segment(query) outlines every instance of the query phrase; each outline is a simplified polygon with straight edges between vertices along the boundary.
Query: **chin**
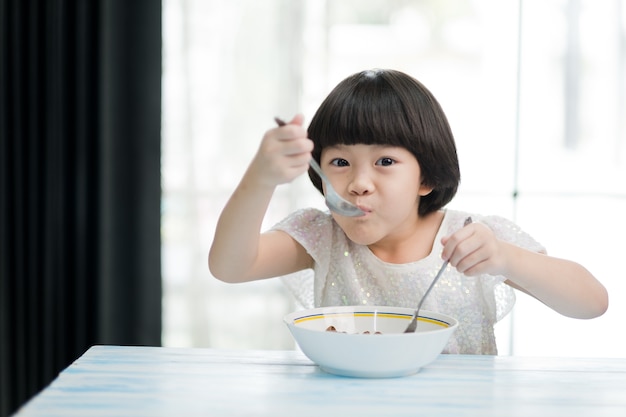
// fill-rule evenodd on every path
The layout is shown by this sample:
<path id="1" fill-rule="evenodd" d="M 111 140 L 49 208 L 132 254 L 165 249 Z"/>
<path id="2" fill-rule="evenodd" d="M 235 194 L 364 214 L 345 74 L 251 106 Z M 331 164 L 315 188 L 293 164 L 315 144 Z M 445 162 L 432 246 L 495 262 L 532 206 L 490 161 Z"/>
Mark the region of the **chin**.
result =
<path id="1" fill-rule="evenodd" d="M 364 234 L 352 231 L 346 231 L 344 228 L 344 231 L 349 239 L 354 243 L 359 245 L 368 246 L 377 242 L 380 238 L 375 238 L 370 235 L 372 234 Z"/>
<path id="2" fill-rule="evenodd" d="M 350 240 L 356 244 L 367 246 L 378 241 L 382 237 L 377 235 L 375 237 L 372 233 L 372 225 L 369 223 L 358 221 L 359 218 L 348 218 L 341 216 L 336 216 L 333 214 L 335 220 Z"/>

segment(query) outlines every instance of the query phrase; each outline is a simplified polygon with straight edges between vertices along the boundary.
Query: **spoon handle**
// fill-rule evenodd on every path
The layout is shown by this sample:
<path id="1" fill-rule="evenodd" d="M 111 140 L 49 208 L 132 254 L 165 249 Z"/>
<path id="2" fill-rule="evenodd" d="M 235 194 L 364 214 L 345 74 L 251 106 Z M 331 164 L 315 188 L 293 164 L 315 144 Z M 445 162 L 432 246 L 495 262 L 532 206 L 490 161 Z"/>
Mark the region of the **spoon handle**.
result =
<path id="1" fill-rule="evenodd" d="M 446 268 L 449 262 L 450 261 L 445 261 L 439 270 L 437 274 L 428 288 L 424 294 L 418 305 L 417 310 L 418 311 L 419 311 L 424 301 Z M 471 217 L 467 217 L 464 222 L 463 228 L 473 222 Z"/>
<path id="2" fill-rule="evenodd" d="M 420 300 L 416 309 L 414 312 L 411 322 L 405 331 L 405 333 L 411 333 L 415 331 L 417 323 L 419 316 L 419 312 L 425 300 L 440 277 L 450 262 L 446 260 L 442 265 L 437 273 L 435 277 L 425 292 Z M 473 222 L 471 217 L 467 217 L 464 222 L 463 228 Z"/>
<path id="3" fill-rule="evenodd" d="M 449 261 L 445 261 L 439 270 L 435 277 L 426 291 L 423 295 L 417 307 L 415 314 L 417 316 L 421 308 L 423 303 L 438 280 L 448 265 Z"/>
<path id="4" fill-rule="evenodd" d="M 310 166 L 319 176 L 326 184 L 329 184 L 330 182 L 322 171 L 321 168 L 315 159 L 311 158 L 309 161 Z"/>

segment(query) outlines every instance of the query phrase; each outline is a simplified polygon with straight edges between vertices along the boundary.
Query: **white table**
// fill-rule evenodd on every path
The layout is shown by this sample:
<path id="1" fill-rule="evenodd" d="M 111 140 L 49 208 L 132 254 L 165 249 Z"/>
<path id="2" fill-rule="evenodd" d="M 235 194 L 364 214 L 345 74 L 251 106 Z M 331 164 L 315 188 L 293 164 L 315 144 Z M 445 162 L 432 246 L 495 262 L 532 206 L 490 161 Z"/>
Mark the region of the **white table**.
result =
<path id="1" fill-rule="evenodd" d="M 626 416 L 626 359 L 590 359 L 449 355 L 442 355 L 433 363 L 411 377 L 383 379 L 359 379 L 334 376 L 321 371 L 299 351 L 257 351 L 140 347 L 94 346 L 65 370 L 44 390 L 19 409 L 16 416 L 272 416 L 360 417 L 369 416 L 500 416 L 564 417 L 577 416 Z"/>

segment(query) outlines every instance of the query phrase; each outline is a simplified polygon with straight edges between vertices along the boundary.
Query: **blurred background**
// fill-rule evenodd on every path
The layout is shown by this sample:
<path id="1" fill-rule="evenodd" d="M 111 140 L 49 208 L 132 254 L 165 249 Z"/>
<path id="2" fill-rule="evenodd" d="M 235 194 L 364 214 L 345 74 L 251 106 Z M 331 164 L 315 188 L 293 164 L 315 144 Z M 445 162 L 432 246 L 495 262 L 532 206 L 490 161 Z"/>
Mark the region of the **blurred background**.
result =
<path id="1" fill-rule="evenodd" d="M 626 0 L 231 0 L 0 0 L 0 415 L 9 415 L 93 344 L 150 345 L 260 349 L 295 349 L 282 317 L 297 307 L 278 279 L 232 286 L 216 281 L 207 269 L 207 256 L 218 215 L 277 114 L 287 119 L 299 111 L 309 120 L 324 97 L 343 78 L 362 69 L 393 68 L 407 72 L 424 83 L 442 103 L 456 137 L 462 173 L 461 189 L 449 207 L 510 218 L 547 247 L 549 254 L 578 261 L 594 273 L 610 291 L 610 308 L 602 318 L 586 321 L 565 318 L 521 293 L 513 313 L 496 326 L 501 355 L 625 357 L 626 342 L 620 334 L 626 311 L 626 275 L 620 261 L 626 244 Z M 299 207 L 325 207 L 319 194 L 304 176 L 278 189 L 265 220 L 266 229 Z"/>
<path id="2" fill-rule="evenodd" d="M 162 219 L 164 296 L 163 301 L 163 344 L 171 346 L 205 346 L 235 348 L 293 348 L 293 342 L 282 321 L 282 316 L 296 307 L 278 279 L 235 285 L 221 283 L 210 276 L 206 263 L 217 217 L 255 152 L 264 132 L 272 127 L 275 114 L 287 118 L 300 111 L 309 120 L 324 97 L 341 80 L 354 72 L 372 68 L 393 68 L 405 71 L 423 82 L 439 100 L 447 114 L 457 141 L 462 177 L 460 191 L 449 207 L 511 218 L 546 247 L 551 255 L 576 260 L 594 273 L 610 291 L 610 308 L 603 317 L 589 321 L 567 319 L 521 293 L 513 313 L 497 326 L 500 354 L 578 356 L 626 356 L 626 343 L 617 330 L 626 314 L 626 275 L 621 264 L 626 226 L 626 7 L 622 0 L 535 0 L 513 1 L 489 0 L 299 0 L 235 1 L 163 0 L 163 180 Z M 266 229 L 298 207 L 323 206 L 323 201 L 305 176 L 278 191 L 266 218 Z"/>

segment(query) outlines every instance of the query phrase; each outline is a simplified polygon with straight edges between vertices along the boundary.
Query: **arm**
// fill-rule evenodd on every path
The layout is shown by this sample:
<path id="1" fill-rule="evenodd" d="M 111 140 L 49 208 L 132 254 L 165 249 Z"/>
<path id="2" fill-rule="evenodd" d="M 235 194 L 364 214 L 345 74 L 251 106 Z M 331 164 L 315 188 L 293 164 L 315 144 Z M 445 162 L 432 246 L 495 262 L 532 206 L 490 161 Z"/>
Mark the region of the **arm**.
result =
<path id="1" fill-rule="evenodd" d="M 470 276 L 482 274 L 501 275 L 507 278 L 508 284 L 531 295 L 561 314 L 575 318 L 593 318 L 602 315 L 608 307 L 608 295 L 606 289 L 590 272 L 580 265 L 572 261 L 561 259 L 530 251 L 497 239 L 489 228 L 476 222 L 443 239 L 444 249 L 442 256 L 461 272 Z"/>
<path id="2" fill-rule="evenodd" d="M 228 282 L 242 282 L 282 275 L 308 267 L 312 262 L 305 250 L 285 232 L 270 232 L 261 234 L 261 225 L 275 188 L 280 184 L 289 182 L 298 176 L 307 171 L 313 145 L 306 135 L 306 131 L 302 126 L 302 116 L 296 116 L 289 125 L 269 130 L 264 136 L 258 151 L 231 197 L 224 208 L 217 223 L 214 239 L 209 254 L 209 269 L 216 278 Z"/>

